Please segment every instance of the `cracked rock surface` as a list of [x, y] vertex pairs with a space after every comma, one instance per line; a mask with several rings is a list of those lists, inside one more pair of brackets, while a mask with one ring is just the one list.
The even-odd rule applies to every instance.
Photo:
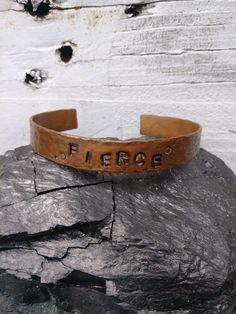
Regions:
[[29, 145], [7, 152], [0, 160], [0, 313], [71, 313], [94, 314], [100, 313], [175, 314], [236, 314], [236, 271], [235, 239], [236, 227], [236, 178], [232, 171], [219, 159], [202, 149], [197, 158], [186, 166], [159, 173], [141, 174], [114, 174], [80, 171], [58, 165], [33, 153]]

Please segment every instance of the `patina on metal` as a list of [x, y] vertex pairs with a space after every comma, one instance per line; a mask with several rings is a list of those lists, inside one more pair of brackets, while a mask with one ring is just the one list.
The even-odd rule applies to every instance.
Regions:
[[153, 115], [141, 115], [140, 120], [140, 134], [158, 138], [123, 140], [102, 139], [77, 136], [61, 132], [77, 128], [77, 118], [75, 109], [64, 109], [55, 111], [42, 113], [34, 115], [30, 120], [31, 128], [31, 143], [33, 150], [40, 155], [57, 163], [79, 169], [100, 171], [117, 172], [153, 172], [167, 169], [187, 163], [195, 157], [200, 148], [201, 126], [197, 123], [187, 120], [172, 117], [168, 117]]

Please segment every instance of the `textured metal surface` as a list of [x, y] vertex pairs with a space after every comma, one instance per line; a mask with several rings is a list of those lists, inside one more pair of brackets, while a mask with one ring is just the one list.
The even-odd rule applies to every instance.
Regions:
[[[219, 159], [203, 150], [188, 165], [159, 173], [129, 174], [116, 174], [79, 171], [62, 166], [47, 160], [32, 152], [30, 147], [21, 147], [0, 157], [0, 169], [11, 169], [1, 177], [1, 186], [11, 186], [12, 202], [6, 203], [4, 193], [0, 193], [0, 268], [3, 272], [0, 281], [0, 310], [4, 313], [71, 313], [76, 311], [84, 314], [105, 313], [126, 313], [124, 308], [129, 309], [128, 313], [149, 314], [169, 313], [173, 314], [204, 314], [209, 313], [234, 314], [236, 310], [234, 285], [235, 281], [236, 255], [235, 246], [236, 222], [236, 178], [230, 169]], [[31, 196], [27, 193], [30, 185], [35, 188]], [[33, 171], [25, 172], [27, 165], [33, 165]], [[30, 292], [34, 290], [34, 299]], [[12, 276], [25, 279], [16, 279]]]
[[60, 133], [63, 131], [77, 128], [76, 109], [69, 109], [43, 113], [33, 116], [30, 121], [31, 129], [31, 143], [34, 151], [45, 157], [58, 163], [76, 168], [87, 170], [94, 170], [104, 172], [150, 172], [159, 171], [187, 163], [195, 157], [199, 150], [200, 145], [201, 129], [200, 125], [191, 121], [174, 118], [149, 115], [142, 115], [140, 118], [140, 133], [152, 137], [160, 137], [156, 139], [122, 140], [100, 139], [87, 138]]

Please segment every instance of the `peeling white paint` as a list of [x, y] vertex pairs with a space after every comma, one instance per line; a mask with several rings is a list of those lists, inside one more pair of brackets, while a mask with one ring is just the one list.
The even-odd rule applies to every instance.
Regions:
[[[28, 119], [31, 114], [57, 108], [77, 107], [79, 112], [79, 128], [75, 133], [83, 135], [104, 136], [114, 136], [122, 138], [138, 136], [138, 116], [143, 113], [150, 113], [183, 117], [200, 122], [203, 126], [202, 146], [223, 159], [236, 172], [236, 56], [236, 0], [154, 1], [146, 1], [147, 5], [137, 17], [129, 17], [124, 11], [126, 6], [138, 1], [101, 0], [96, 2], [87, 0], [54, 0], [49, 15], [39, 19], [23, 11], [23, 5], [11, 0], [0, 0], [0, 41], [5, 44], [0, 46], [0, 75], [1, 143], [0, 154], [4, 151], [29, 142], [29, 132]], [[24, 83], [25, 74], [35, 69], [39, 69], [47, 74], [47, 78], [34, 86]], [[70, 43], [73, 50], [73, 56], [68, 63], [62, 62], [56, 50], [66, 43]], [[41, 1], [35, 0], [35, 9]]]

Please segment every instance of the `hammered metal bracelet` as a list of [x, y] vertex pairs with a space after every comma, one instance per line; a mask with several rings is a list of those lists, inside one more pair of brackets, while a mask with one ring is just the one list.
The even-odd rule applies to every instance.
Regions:
[[30, 118], [31, 132], [31, 143], [33, 150], [40, 155], [57, 163], [79, 169], [100, 171], [119, 172], [154, 172], [170, 168], [184, 164], [193, 159], [198, 152], [200, 147], [201, 127], [199, 124], [191, 121], [170, 117], [166, 117], [154, 115], [141, 115], [140, 120], [140, 133], [144, 135], [158, 138], [142, 139], [116, 140], [92, 138], [84, 137], [61, 133], [63, 131], [77, 128], [76, 109], [65, 109], [37, 114]]

